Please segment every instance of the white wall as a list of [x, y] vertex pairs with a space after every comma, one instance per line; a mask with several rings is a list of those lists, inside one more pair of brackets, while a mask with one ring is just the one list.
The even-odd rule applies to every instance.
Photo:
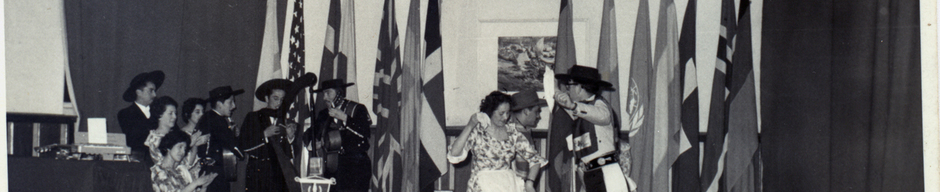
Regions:
[[7, 104], [7, 110], [11, 112], [57, 114], [63, 114], [63, 97], [65, 69], [67, 62], [67, 52], [65, 31], [64, 2], [60, 0], [46, 1], [14, 0], [6, 0], [4, 9], [5, 52]]

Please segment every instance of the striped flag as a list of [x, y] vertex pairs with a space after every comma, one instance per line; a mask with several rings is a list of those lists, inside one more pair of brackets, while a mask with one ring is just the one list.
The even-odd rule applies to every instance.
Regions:
[[735, 36], [736, 22], [734, 6], [734, 0], [722, 0], [721, 22], [720, 20], [721, 27], [719, 35], [717, 59], [715, 63], [715, 71], [711, 99], [708, 128], [704, 149], [701, 178], [702, 191], [722, 191], [720, 184], [723, 177], [725, 153], [728, 147], [725, 138], [728, 131], [726, 121], [726, 100], [728, 89], [726, 82], [726, 73], [729, 65], [731, 65], [734, 52], [733, 45]]
[[698, 96], [699, 98], [695, 58], [695, 30], [696, 0], [689, 0], [683, 19], [679, 43], [680, 85], [682, 86], [683, 94], [681, 113], [682, 131], [680, 131], [682, 139], [688, 141], [689, 146], [681, 146], [678, 158], [672, 166], [672, 190], [678, 192], [700, 192], [700, 186], [693, 183], [699, 183], [699, 146], [698, 136], [699, 130], [698, 103]]
[[[279, 55], [279, 44], [277, 39], [278, 35], [277, 24], [277, 0], [267, 0], [266, 7], [265, 21], [259, 65], [257, 70], [256, 87], [271, 79], [283, 78], [278, 53]], [[267, 104], [254, 97], [253, 107], [252, 111], [256, 111], [264, 108]]]
[[433, 186], [431, 185], [447, 171], [448, 165], [446, 158], [446, 148], [441, 146], [447, 146], [446, 137], [444, 133], [445, 122], [444, 93], [441, 50], [442, 40], [440, 30], [440, 13], [439, 0], [429, 0], [424, 40], [426, 45], [425, 56], [425, 61], [421, 77], [423, 85], [421, 88], [421, 96], [422, 103], [419, 130], [421, 146], [420, 144], [419, 187], [422, 191], [433, 191]]
[[729, 191], [760, 191], [758, 131], [754, 73], [751, 46], [750, 16], [749, 1], [745, 0], [741, 2], [737, 26], [737, 33], [734, 41], [736, 50], [733, 55], [733, 64], [728, 67], [727, 81], [728, 79], [727, 116], [728, 130], [726, 139], [727, 145], [724, 179], [725, 188]]
[[376, 61], [373, 94], [373, 110], [377, 118], [376, 128], [374, 134], [378, 138], [375, 143], [376, 147], [373, 151], [373, 175], [371, 187], [372, 191], [400, 191], [402, 183], [402, 150], [400, 142], [401, 138], [400, 123], [400, 103], [401, 95], [399, 87], [401, 74], [398, 34], [398, 30], [395, 17], [395, 9], [394, 0], [385, 0], [378, 41], [378, 49]]
[[652, 191], [653, 155], [653, 135], [655, 131], [652, 120], [651, 99], [653, 97], [651, 85], [652, 81], [651, 48], [651, 36], [650, 25], [649, 4], [648, 0], [640, 0], [639, 4], [635, 29], [630, 68], [629, 85], [627, 100], [628, 105], [626, 111], [629, 117], [630, 164], [631, 164], [629, 177], [635, 180], [637, 184], [637, 191]]
[[682, 91], [679, 83], [680, 69], [678, 49], [678, 30], [675, 3], [671, 0], [661, 0], [655, 51], [652, 87], [654, 97], [651, 98], [655, 131], [654, 135], [653, 158], [653, 172], [652, 189], [667, 189], [671, 186], [669, 181], [670, 169], [677, 158], [679, 151], [684, 151], [684, 147], [689, 147], [688, 140], [682, 137], [683, 133], [681, 129], [681, 111]]
[[[284, 43], [288, 50], [286, 58], [289, 67], [288, 76], [288, 80], [295, 81], [300, 77], [306, 73], [304, 61], [305, 54], [304, 47], [303, 0], [296, 0], [293, 4], [289, 5], [287, 10], [292, 10], [291, 15], [290, 28], [284, 31], [291, 35], [285, 35]], [[310, 104], [309, 97], [301, 90], [296, 96], [286, 115], [286, 119], [295, 122], [302, 123], [301, 130], [294, 134], [299, 135], [298, 139], [304, 140], [302, 132], [307, 126], [310, 121]], [[295, 142], [292, 147], [293, 155], [293, 164], [298, 165], [292, 168], [304, 167], [307, 162], [301, 161], [302, 157], [307, 157], [307, 150], [301, 150], [303, 145], [299, 142]], [[295, 173], [306, 173], [306, 170], [301, 171], [295, 170]], [[292, 188], [294, 191], [296, 188]]]
[[409, 7], [405, 38], [404, 51], [402, 63], [402, 74], [401, 133], [401, 141], [403, 148], [403, 185], [401, 191], [418, 191], [420, 178], [419, 173], [419, 166], [420, 140], [418, 132], [418, 126], [421, 121], [420, 117], [420, 113], [422, 105], [420, 96], [422, 84], [421, 77], [423, 70], [422, 62], [424, 57], [421, 51], [421, 47], [419, 11], [420, 0], [411, 0]]
[[[567, 150], [567, 143], [565, 139], [568, 135], [572, 134], [572, 129], [573, 123], [565, 111], [556, 104], [552, 110], [550, 121], [550, 125], [548, 141], [549, 145], [548, 158], [550, 162], [554, 162], [548, 169], [548, 179], [549, 189], [564, 191], [574, 191], [575, 187], [573, 180], [573, 153]], [[560, 12], [557, 36], [555, 61], [553, 69], [556, 74], [566, 74], [570, 68], [576, 64], [576, 59], [572, 23], [573, 21], [572, 6], [569, 0], [561, 0]], [[560, 83], [556, 81], [555, 86], [559, 89], [565, 88]]]
[[[305, 69], [304, 58], [305, 54], [304, 47], [304, 34], [303, 11], [303, 0], [297, 0], [287, 8], [292, 8], [292, 17], [290, 25], [289, 36], [284, 38], [289, 39], [288, 45], [287, 60], [289, 67], [288, 76], [288, 80], [293, 81], [305, 74]], [[309, 107], [306, 94], [303, 91], [297, 94], [295, 101], [288, 110], [287, 119], [297, 122], [304, 122], [310, 117], [309, 112]]]
[[[330, 5], [323, 53], [322, 58], [320, 71], [318, 76], [320, 80], [343, 79], [349, 82], [354, 82], [356, 78], [355, 48], [354, 5], [352, 0], [331, 0]], [[358, 101], [358, 89], [356, 84], [346, 88], [346, 99], [354, 101]], [[329, 105], [325, 102], [316, 102], [316, 111], [320, 111]], [[318, 93], [316, 101], [321, 101], [324, 95]]]

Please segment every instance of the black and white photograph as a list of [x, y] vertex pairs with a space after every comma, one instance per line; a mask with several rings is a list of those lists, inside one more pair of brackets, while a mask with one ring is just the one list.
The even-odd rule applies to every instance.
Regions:
[[499, 37], [498, 61], [499, 71], [498, 81], [499, 83], [498, 89], [502, 91], [516, 91], [529, 90], [544, 91], [544, 82], [542, 82], [546, 68], [552, 68], [554, 63], [555, 47], [555, 37]]
[[636, 192], [813, 191], [940, 191], [940, 80], [936, 0], [806, 0], [784, 1], [756, 0], [238, 0], [191, 1], [185, 0], [3, 0], [0, 96], [5, 131], [0, 131], [0, 191], [151, 191], [424, 192], [578, 192], [609, 191]]

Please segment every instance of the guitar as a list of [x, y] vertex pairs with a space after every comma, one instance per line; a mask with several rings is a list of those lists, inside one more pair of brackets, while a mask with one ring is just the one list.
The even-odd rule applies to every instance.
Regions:
[[[223, 159], [222, 157], [223, 168], [227, 178], [229, 182], [236, 181], [237, 179], [237, 157], [242, 155], [237, 155], [231, 150], [227, 149], [223, 149], [222, 151]], [[237, 153], [237, 148], [236, 151]]]

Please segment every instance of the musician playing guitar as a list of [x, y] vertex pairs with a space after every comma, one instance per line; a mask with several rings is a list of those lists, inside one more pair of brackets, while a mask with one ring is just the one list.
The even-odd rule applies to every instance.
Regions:
[[[297, 127], [297, 123], [278, 124], [278, 118], [277, 111], [281, 106], [287, 91], [293, 82], [283, 79], [272, 79], [260, 85], [255, 92], [255, 97], [266, 104], [265, 108], [247, 114], [242, 125], [242, 132], [238, 137], [238, 146], [248, 158], [245, 191], [287, 191], [286, 187], [287, 183], [282, 172], [283, 168], [279, 165], [274, 145], [280, 145], [282, 149], [291, 149], [291, 144], [294, 140], [294, 133]], [[292, 150], [285, 150], [286, 158], [293, 157]], [[293, 167], [286, 167], [286, 169], [293, 169]]]
[[211, 135], [207, 147], [200, 147], [197, 154], [203, 159], [208, 159], [205, 163], [203, 171], [218, 173], [218, 177], [208, 186], [207, 191], [230, 191], [229, 181], [234, 170], [227, 170], [223, 161], [223, 151], [232, 151], [238, 153], [235, 143], [235, 125], [230, 116], [236, 107], [234, 96], [244, 93], [244, 90], [239, 90], [233, 91], [230, 86], [223, 86], [212, 89], [209, 94], [208, 102], [212, 109], [210, 112], [206, 112], [202, 119], [198, 123], [197, 127], [200, 131]]
[[345, 88], [355, 83], [347, 83], [342, 79], [333, 79], [322, 82], [318, 90], [313, 91], [324, 95], [322, 101], [331, 104], [328, 108], [319, 111], [313, 129], [308, 130], [305, 134], [307, 138], [316, 138], [322, 141], [324, 136], [337, 134], [327, 134], [331, 132], [338, 133], [342, 141], [338, 158], [338, 167], [336, 172], [326, 171], [325, 177], [332, 177], [336, 179], [336, 185], [331, 187], [331, 191], [368, 191], [371, 177], [371, 161], [367, 153], [370, 146], [369, 141], [371, 134], [370, 127], [372, 123], [368, 110], [361, 104], [345, 99]]

